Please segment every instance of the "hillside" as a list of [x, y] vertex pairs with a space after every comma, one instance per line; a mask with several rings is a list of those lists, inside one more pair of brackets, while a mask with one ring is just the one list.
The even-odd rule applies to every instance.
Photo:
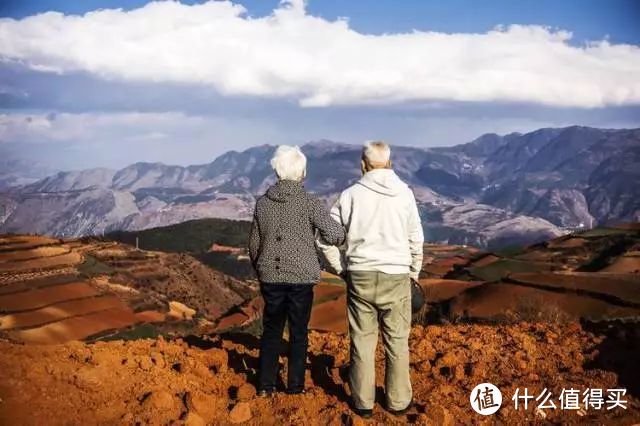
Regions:
[[[423, 149], [410, 147], [393, 146], [394, 169], [413, 189], [419, 204], [425, 230], [431, 241], [449, 244], [466, 244], [495, 249], [511, 245], [542, 241], [561, 235], [563, 229], [588, 228], [615, 220], [636, 221], [640, 219], [639, 196], [633, 191], [640, 186], [640, 130], [611, 130], [575, 126], [559, 129], [542, 129], [525, 134], [484, 135], [469, 143], [452, 147]], [[263, 145], [240, 152], [231, 151], [206, 164], [183, 167], [152, 163], [136, 163], [117, 171], [98, 169], [79, 172], [61, 172], [29, 185], [6, 190], [0, 197], [0, 232], [47, 234], [66, 237], [101, 234], [115, 230], [137, 230], [163, 226], [201, 218], [250, 219], [255, 201], [274, 180], [268, 161], [275, 147]], [[311, 142], [302, 147], [310, 162], [305, 187], [330, 203], [340, 191], [359, 177], [360, 147], [326, 141]]]
[[236, 247], [246, 247], [248, 243], [248, 237], [250, 230], [250, 222], [212, 218], [187, 221], [177, 224], [137, 231], [115, 231], [105, 235], [106, 239], [120, 242], [131, 245], [135, 245], [138, 238], [139, 248], [145, 250], [155, 250], [169, 252], [203, 253], [208, 251], [213, 244]]
[[[153, 250], [167, 252], [187, 253], [196, 258], [205, 265], [241, 280], [256, 280], [253, 268], [247, 256], [237, 256], [243, 254], [244, 250], [234, 250], [230, 248], [246, 248], [248, 244], [248, 238], [250, 230], [250, 222], [212, 218], [194, 220], [158, 228], [152, 228], [140, 231], [115, 231], [105, 235], [104, 240], [115, 241], [135, 246], [137, 242], [139, 248], [145, 250]], [[219, 246], [221, 250], [214, 247]]]
[[14, 341], [45, 344], [63, 343], [71, 340], [113, 338], [122, 332], [126, 335], [188, 334], [214, 328], [214, 323], [231, 310], [256, 296], [255, 286], [208, 267], [188, 254], [136, 250], [133, 246], [96, 240], [59, 240], [46, 237], [26, 236], [0, 237], [0, 336]]

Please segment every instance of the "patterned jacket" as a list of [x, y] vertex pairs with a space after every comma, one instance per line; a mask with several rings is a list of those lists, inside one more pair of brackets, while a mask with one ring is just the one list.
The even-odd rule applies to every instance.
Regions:
[[249, 241], [249, 249], [251, 260], [261, 282], [268, 283], [295, 283], [304, 284], [316, 283], [320, 278], [320, 266], [315, 245], [316, 230], [326, 243], [338, 245], [343, 243], [345, 236], [342, 226], [331, 218], [327, 209], [321, 201], [306, 192], [301, 182], [289, 180], [281, 180], [267, 190], [266, 194], [257, 200]]

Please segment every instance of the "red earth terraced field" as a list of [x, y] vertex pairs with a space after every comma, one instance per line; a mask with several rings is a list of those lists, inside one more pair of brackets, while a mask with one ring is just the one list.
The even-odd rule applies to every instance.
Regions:
[[37, 309], [10, 314], [0, 317], [0, 330], [16, 328], [23, 328], [45, 324], [71, 317], [84, 315], [92, 312], [125, 306], [119, 298], [111, 295], [93, 297], [77, 300], [67, 300], [62, 302]]
[[4, 237], [0, 237], [0, 252], [7, 251], [21, 250], [24, 249], [41, 247], [52, 244], [59, 244], [62, 242], [58, 239], [42, 236], [8, 236]]
[[27, 343], [48, 345], [53, 344], [57, 344], [75, 340], [81, 340], [107, 330], [115, 330], [128, 327], [136, 323], [136, 319], [135, 315], [131, 309], [127, 307], [117, 307], [91, 313], [76, 317], [70, 317], [56, 322], [25, 330], [9, 331], [8, 336], [12, 339]]
[[31, 290], [10, 294], [0, 296], [0, 311], [12, 312], [36, 309], [45, 306], [64, 301], [94, 296], [99, 293], [96, 289], [84, 282], [71, 283]]
[[454, 298], [449, 302], [451, 315], [456, 318], [485, 319], [496, 321], [511, 321], [516, 320], [533, 321], [537, 320], [554, 322], [580, 318], [590, 319], [611, 318], [640, 318], [640, 308], [621, 305], [587, 295], [550, 291], [498, 282], [486, 284], [465, 292]]
[[72, 250], [69, 247], [61, 245], [54, 246], [47, 246], [31, 249], [6, 252], [0, 252], [0, 263], [23, 260], [35, 259], [44, 257], [55, 256], [68, 253]]
[[636, 254], [634, 255], [628, 255], [622, 256], [617, 259], [611, 264], [600, 271], [605, 272], [628, 274], [640, 274], [640, 254]]
[[[190, 310], [189, 304], [193, 303], [206, 315], [223, 311], [244, 300], [225, 285], [222, 295], [214, 290], [216, 283], [231, 279], [212, 270], [187, 256], [170, 255], [138, 251], [128, 246], [101, 242], [62, 241], [53, 239], [27, 236], [13, 236], [0, 239], [0, 337], [26, 343], [53, 344], [114, 334], [121, 330], [129, 330], [141, 323], [155, 323], [170, 330], [179, 322], [168, 317], [169, 304], [183, 300], [185, 309]], [[212, 323], [205, 320], [191, 321], [185, 330]], [[125, 268], [109, 264], [108, 260], [129, 262]], [[214, 296], [209, 304], [204, 297], [207, 291]], [[165, 288], [166, 292], [159, 293], [156, 289]], [[108, 262], [99, 261], [100, 256]]]
[[449, 285], [453, 291], [447, 291], [447, 283], [440, 289], [438, 283], [431, 283], [432, 297], [426, 297], [436, 311], [445, 313], [445, 320], [468, 318], [479, 320], [502, 321], [508, 317], [534, 320], [548, 315], [552, 320], [579, 319], [601, 320], [624, 319], [640, 319], [640, 275], [636, 264], [638, 247], [640, 247], [640, 233], [632, 227], [628, 228], [591, 229], [574, 235], [565, 236], [543, 243], [513, 251], [513, 255], [491, 254], [471, 256], [466, 264], [461, 264], [446, 273], [446, 278], [474, 284], [464, 289], [465, 284]]
[[444, 301], [450, 299], [467, 290], [468, 289], [479, 286], [484, 283], [477, 281], [469, 281], [453, 280], [434, 278], [425, 278], [419, 280], [420, 286], [424, 289], [427, 300], [432, 303]]
[[640, 283], [637, 276], [623, 274], [567, 272], [565, 273], [522, 273], [509, 275], [509, 278], [519, 283], [530, 284], [575, 292], [593, 294], [595, 298], [599, 295], [610, 296], [638, 305], [640, 308]]
[[6, 262], [2, 263], [2, 267], [1, 270], [6, 273], [13, 272], [23, 272], [31, 270], [46, 269], [51, 269], [69, 266], [74, 266], [80, 263], [83, 259], [82, 255], [76, 252], [71, 252], [69, 253], [52, 256], [36, 258], [27, 260]]

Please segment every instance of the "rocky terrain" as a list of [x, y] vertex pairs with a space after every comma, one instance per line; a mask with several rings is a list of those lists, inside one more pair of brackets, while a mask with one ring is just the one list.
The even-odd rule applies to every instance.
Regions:
[[[311, 332], [306, 383], [310, 391], [305, 395], [291, 396], [280, 393], [272, 398], [257, 398], [254, 385], [257, 361], [256, 339], [243, 335], [226, 335], [200, 339], [116, 341], [87, 344], [77, 342], [51, 346], [26, 346], [0, 342], [0, 423], [7, 424], [51, 424], [183, 424], [187, 425], [230, 424], [404, 424], [444, 425], [490, 423], [519, 424], [633, 424], [640, 421], [639, 376], [634, 365], [640, 339], [638, 326], [620, 325], [612, 331], [592, 332], [575, 323], [563, 325], [524, 323], [506, 326], [459, 325], [416, 327], [412, 330], [410, 344], [415, 407], [406, 415], [397, 418], [386, 412], [381, 404], [376, 404], [373, 421], [365, 421], [351, 413], [348, 406], [349, 389], [345, 382], [348, 358], [348, 340], [345, 335]], [[557, 408], [562, 389], [604, 389], [626, 388], [625, 408], [583, 408], [568, 410], [536, 408], [539, 403], [533, 400], [526, 410], [521, 404], [517, 411], [511, 398], [518, 387], [536, 396], [548, 389]], [[482, 381], [496, 384], [503, 394], [502, 408], [494, 415], [486, 418], [472, 411], [468, 401], [471, 390]], [[383, 377], [383, 354], [378, 352], [377, 379], [380, 384]]]
[[[494, 248], [546, 240], [561, 235], [564, 229], [586, 228], [612, 221], [636, 221], [640, 219], [639, 194], [635, 193], [640, 186], [640, 130], [606, 130], [575, 126], [561, 129], [542, 129], [527, 134], [485, 135], [470, 143], [453, 147], [424, 149], [396, 146], [393, 155], [394, 167], [400, 176], [412, 186], [419, 203], [425, 229], [431, 241], [449, 244], [465, 244]], [[100, 169], [55, 174], [31, 184], [7, 189], [0, 195], [0, 232], [34, 233], [68, 237], [100, 234], [118, 229], [135, 230], [155, 227], [206, 217], [250, 219], [255, 200], [274, 179], [268, 161], [275, 147], [265, 145], [239, 152], [231, 151], [206, 164], [185, 167], [151, 163], [137, 163], [117, 171]], [[302, 147], [310, 161], [305, 186], [331, 203], [339, 192], [359, 177], [360, 147], [319, 140]]]

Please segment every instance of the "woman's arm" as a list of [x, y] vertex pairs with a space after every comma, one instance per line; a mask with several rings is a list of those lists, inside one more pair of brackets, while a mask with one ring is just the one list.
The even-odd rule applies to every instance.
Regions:
[[310, 219], [313, 226], [319, 232], [321, 237], [325, 243], [336, 246], [343, 244], [345, 237], [345, 232], [342, 224], [333, 219], [325, 205], [318, 199], [310, 197]]
[[259, 225], [258, 222], [257, 217], [254, 213], [254, 216], [251, 227], [249, 238], [249, 254], [252, 264], [255, 269], [255, 264], [256, 264], [259, 252], [260, 244], [261, 240], [260, 239]]

